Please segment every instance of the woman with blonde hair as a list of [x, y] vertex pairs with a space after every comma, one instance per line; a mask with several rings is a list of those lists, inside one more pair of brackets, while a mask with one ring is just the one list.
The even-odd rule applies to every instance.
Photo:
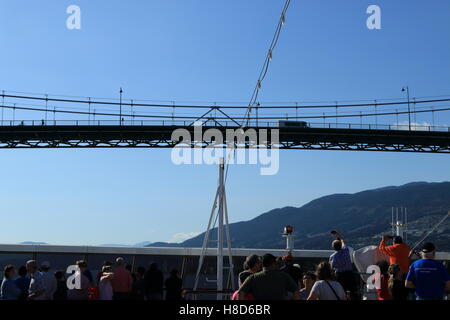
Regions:
[[388, 271], [389, 276], [388, 285], [388, 289], [392, 300], [406, 300], [408, 295], [408, 290], [405, 288], [403, 278], [403, 274], [401, 269], [399, 265], [398, 264], [394, 264], [389, 266]]

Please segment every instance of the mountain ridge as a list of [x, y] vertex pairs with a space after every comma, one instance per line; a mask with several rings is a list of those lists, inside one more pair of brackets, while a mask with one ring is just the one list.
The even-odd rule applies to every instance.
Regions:
[[[336, 229], [345, 234], [348, 241], [355, 247], [377, 244], [382, 232], [390, 232], [391, 212], [391, 207], [407, 207], [410, 229], [409, 237], [410, 243], [416, 241], [438, 221], [439, 221], [450, 208], [450, 182], [425, 182], [421, 181], [408, 183], [400, 186], [390, 186], [361, 191], [354, 193], [339, 193], [323, 196], [313, 200], [300, 207], [287, 206], [270, 210], [250, 220], [237, 222], [230, 224], [233, 247], [280, 249], [285, 247], [285, 241], [281, 236], [282, 228], [286, 225], [293, 225], [296, 233], [295, 247], [299, 249], [329, 249], [330, 231]], [[440, 249], [450, 250], [450, 221], [446, 221], [429, 239], [435, 241]], [[204, 233], [195, 237], [171, 246], [186, 247], [202, 247]], [[212, 232], [215, 238], [216, 228]], [[164, 246], [164, 242], [157, 245]]]

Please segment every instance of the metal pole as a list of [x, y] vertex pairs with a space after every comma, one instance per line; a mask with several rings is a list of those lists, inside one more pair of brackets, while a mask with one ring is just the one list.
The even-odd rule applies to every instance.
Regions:
[[[219, 186], [220, 194], [219, 199], [218, 222], [218, 236], [217, 259], [217, 291], [222, 291], [223, 289], [223, 240], [224, 213], [223, 215], [224, 207], [224, 162], [223, 158], [220, 159], [219, 178]], [[217, 293], [217, 300], [222, 300], [222, 293]]]
[[408, 119], [409, 127], [409, 131], [411, 131], [411, 118], [410, 105], [410, 101], [409, 86], [407, 86], [401, 89], [403, 90], [401, 91], [405, 92], [405, 91], [407, 92], [408, 108]]
[[133, 98], [131, 101], [131, 108], [130, 106], [131, 110], [132, 120], [131, 122], [133, 126], [134, 124], [134, 120], [133, 105]]
[[45, 95], [46, 99], [46, 107], [45, 118], [45, 122], [47, 122], [47, 116], [48, 102], [48, 94]]
[[413, 250], [427, 238], [432, 232], [450, 216], [450, 211], [448, 211], [446, 215], [430, 230], [427, 234], [414, 245], [411, 250]]
[[204, 258], [207, 252], [207, 249], [209, 240], [210, 232], [215, 214], [215, 212], [217, 205], [217, 201], [219, 198], [219, 189], [218, 187], [215, 197], [211, 211], [211, 212], [205, 236], [203, 243], [201, 254], [199, 258], [199, 262], [196, 274], [196, 278], [195, 278], [193, 290], [197, 290], [198, 286], [198, 282], [200, 277], [201, 269], [203, 264]]
[[394, 228], [394, 207], [390, 208], [392, 209], [391, 212], [392, 217], [391, 222], [392, 235], [393, 235], [395, 231]]
[[235, 290], [234, 271], [234, 267], [231, 248], [232, 247], [231, 238], [229, 227], [228, 210], [226, 196], [225, 189], [224, 191], [224, 203], [225, 223], [227, 238], [228, 253], [229, 263], [229, 272], [231, 284], [231, 287], [233, 291]]
[[120, 90], [120, 119], [119, 119], [120, 121], [120, 125], [122, 125], [122, 97], [123, 91], [121, 87]]
[[257, 108], [261, 105], [258, 103], [256, 107], [256, 127], [259, 127], [259, 119], [258, 121], [259, 115], [259, 108]]
[[2, 90], [2, 124], [3, 126], [4, 118], [4, 98], [5, 92], [6, 91]]
[[407, 85], [407, 90], [408, 106], [408, 110], [409, 126], [409, 131], [411, 131], [411, 120], [410, 105], [410, 99], [409, 88]]
[[288, 234], [287, 236], [286, 234], [286, 250], [290, 252], [294, 251], [293, 250], [293, 236], [292, 234]]
[[405, 210], [404, 225], [404, 231], [405, 239], [405, 243], [407, 243], [408, 232], [407, 221], [407, 209], [405, 206]]
[[[199, 259], [199, 263], [194, 283], [193, 291], [197, 291], [198, 287], [202, 265], [205, 257], [207, 253], [208, 243], [214, 241], [210, 239], [210, 233], [216, 224], [217, 222], [217, 232], [218, 236], [217, 243], [217, 277], [216, 281], [217, 291], [223, 291], [224, 286], [223, 285], [224, 277], [223, 273], [224, 267], [224, 241], [226, 235], [227, 241], [229, 264], [229, 274], [233, 290], [234, 288], [234, 282], [233, 267], [231, 247], [231, 240], [229, 228], [228, 214], [228, 210], [226, 202], [225, 183], [224, 175], [225, 170], [224, 159], [220, 158], [219, 175], [219, 184], [216, 193], [209, 220], [208, 225], [203, 242], [202, 250]], [[223, 293], [217, 293], [217, 300], [223, 300]], [[216, 216], [216, 208], [217, 209], [217, 215]]]
[[399, 215], [398, 206], [396, 209], [396, 234], [398, 237], [399, 233], [398, 225], [399, 223], [398, 224], [399, 219]]
[[338, 103], [336, 100], [336, 129], [338, 126]]
[[376, 128], [378, 127], [377, 112], [377, 100], [374, 100], [375, 104], [375, 122]]

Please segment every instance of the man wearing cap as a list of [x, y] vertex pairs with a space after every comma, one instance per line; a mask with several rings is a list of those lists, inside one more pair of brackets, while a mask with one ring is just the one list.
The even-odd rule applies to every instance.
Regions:
[[410, 250], [409, 246], [403, 242], [402, 237], [398, 236], [393, 236], [393, 245], [389, 246], [386, 246], [386, 241], [392, 236], [387, 235], [383, 235], [382, 239], [379, 245], [379, 250], [383, 253], [389, 256], [390, 261], [390, 265], [397, 264], [399, 265], [404, 276], [408, 273], [410, 260], [409, 261]]
[[433, 243], [425, 243], [421, 251], [422, 259], [415, 261], [411, 266], [405, 282], [405, 286], [411, 289], [415, 289], [416, 300], [443, 300], [445, 290], [450, 290], [450, 277], [446, 269], [442, 263], [435, 260], [436, 249]]
[[42, 276], [42, 279], [43, 285], [45, 289], [44, 300], [53, 300], [53, 296], [56, 291], [57, 287], [57, 282], [56, 278], [52, 272], [49, 272], [50, 268], [50, 263], [47, 261], [45, 261], [41, 263], [41, 268], [40, 268]]

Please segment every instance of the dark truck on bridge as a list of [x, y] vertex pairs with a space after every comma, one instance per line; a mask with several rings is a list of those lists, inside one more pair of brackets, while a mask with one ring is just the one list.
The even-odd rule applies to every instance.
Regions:
[[307, 122], [303, 121], [278, 121], [278, 127], [289, 128], [309, 128], [309, 126]]

